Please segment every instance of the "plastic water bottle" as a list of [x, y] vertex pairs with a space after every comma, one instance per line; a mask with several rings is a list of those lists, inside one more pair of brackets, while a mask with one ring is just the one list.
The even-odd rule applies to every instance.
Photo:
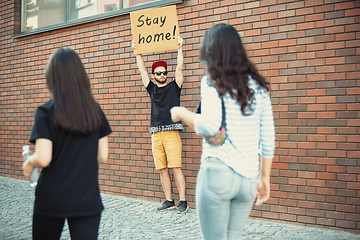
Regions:
[[[37, 185], [38, 177], [39, 179], [39, 174], [36, 167], [34, 169], [31, 174], [29, 178], [30, 184], [31, 187], [35, 187]], [[23, 151], [22, 154], [24, 162], [25, 162], [30, 154], [30, 149], [29, 145], [25, 145], [22, 147]]]

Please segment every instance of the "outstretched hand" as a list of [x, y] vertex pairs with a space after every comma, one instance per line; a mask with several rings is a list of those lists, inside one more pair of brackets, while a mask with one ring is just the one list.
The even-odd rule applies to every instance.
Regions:
[[182, 107], [174, 106], [176, 107], [172, 107], [170, 110], [171, 116], [173, 122], [177, 122], [181, 120], [181, 115]]
[[270, 180], [266, 178], [260, 178], [257, 188], [257, 192], [256, 201], [255, 205], [260, 206], [260, 205], [268, 200], [270, 195]]
[[134, 40], [132, 40], [131, 43], [131, 47], [135, 50], [137, 48], [136, 44]]
[[175, 106], [170, 109], [171, 117], [173, 122], [176, 122], [181, 121], [188, 125], [190, 128], [194, 129], [193, 121], [196, 114], [190, 111], [184, 107]]
[[24, 163], [22, 167], [23, 169], [23, 173], [27, 181], [28, 179], [29, 181], [29, 178], [31, 174], [34, 169], [34, 166], [31, 164], [30, 159], [27, 159]]
[[179, 36], [178, 36], [177, 40], [178, 40], [177, 44], [179, 47], [180, 49], [182, 47], [183, 43], [183, 38]]

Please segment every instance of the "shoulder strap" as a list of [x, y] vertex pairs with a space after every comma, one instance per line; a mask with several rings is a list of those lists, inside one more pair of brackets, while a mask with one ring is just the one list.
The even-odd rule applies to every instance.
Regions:
[[221, 97], [222, 107], [222, 117], [221, 128], [224, 127], [226, 128], [225, 113], [225, 107], [223, 98], [221, 95], [220, 99]]

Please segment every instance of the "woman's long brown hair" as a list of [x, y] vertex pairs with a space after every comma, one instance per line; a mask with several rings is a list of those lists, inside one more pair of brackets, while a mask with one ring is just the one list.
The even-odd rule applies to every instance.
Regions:
[[53, 53], [49, 60], [46, 70], [46, 75], [47, 85], [53, 99], [55, 108], [54, 119], [55, 126], [70, 132], [83, 133], [89, 133], [99, 128], [102, 123], [102, 114], [100, 109], [91, 92], [90, 81], [83, 65], [78, 55], [72, 49], [66, 48], [67, 49], [60, 48]]
[[261, 86], [269, 90], [269, 84], [263, 76], [258, 71], [248, 58], [246, 52], [239, 35], [235, 29], [231, 25], [225, 24], [218, 24], [209, 29], [204, 36], [200, 51], [200, 59], [207, 67], [207, 71], [211, 82], [217, 90], [220, 96], [222, 96], [228, 92], [240, 104], [243, 115], [248, 115], [245, 111], [246, 106], [251, 107], [254, 92], [249, 87], [249, 75]]

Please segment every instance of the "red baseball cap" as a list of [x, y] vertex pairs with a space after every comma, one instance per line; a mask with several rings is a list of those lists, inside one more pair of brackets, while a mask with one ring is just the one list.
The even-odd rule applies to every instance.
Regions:
[[165, 68], [167, 71], [167, 63], [164, 61], [158, 61], [154, 63], [153, 62], [152, 69], [152, 73], [154, 73], [154, 71], [157, 67], [161, 66]]

